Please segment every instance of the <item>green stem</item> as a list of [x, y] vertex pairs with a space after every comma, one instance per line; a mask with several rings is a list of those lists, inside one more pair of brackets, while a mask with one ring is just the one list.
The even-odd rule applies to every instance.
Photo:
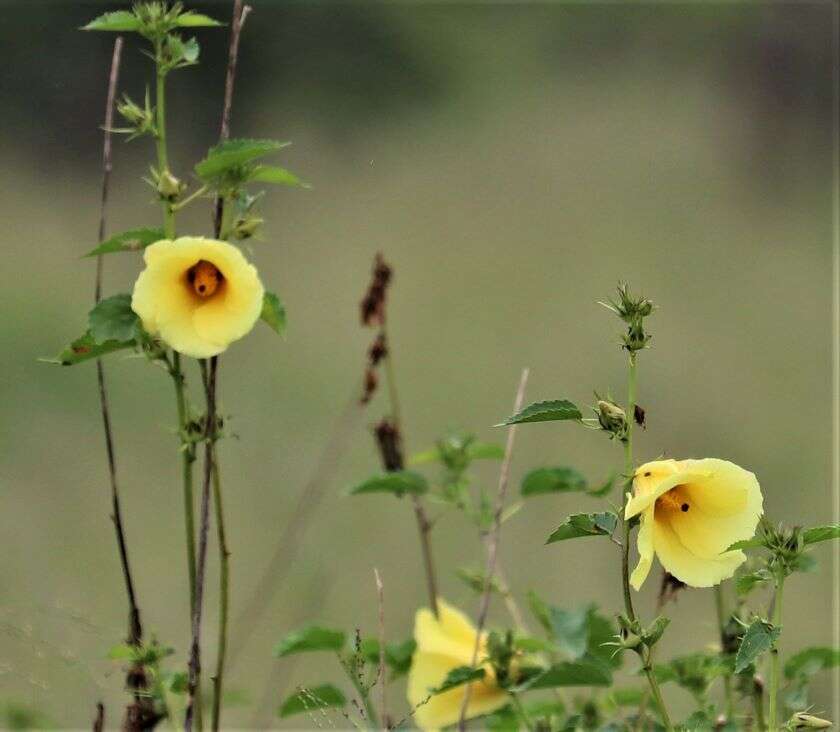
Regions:
[[235, 206], [231, 205], [232, 201], [224, 200], [222, 202], [222, 212], [219, 227], [219, 238], [222, 240], [227, 240], [231, 237], [232, 223], [232, 219], [234, 207]]
[[179, 211], [184, 208], [192, 202], [209, 191], [209, 187], [206, 185], [202, 185], [202, 186], [178, 203], [171, 206], [172, 213]]
[[[626, 410], [627, 424], [627, 434], [624, 444], [625, 450], [625, 472], [627, 484], [622, 497], [622, 584], [625, 608], [628, 619], [633, 623], [638, 622], [633, 605], [629, 579], [630, 520], [624, 518], [629, 490], [632, 486], [634, 468], [633, 459], [633, 433], [636, 399], [636, 353], [631, 350], [628, 361], [628, 393]], [[642, 651], [643, 666], [653, 697], [666, 730], [672, 732], [673, 727], [653, 669], [653, 655], [651, 649], [647, 648]]]
[[[154, 45], [155, 51], [156, 75], [156, 144], [158, 163], [158, 174], [162, 175], [169, 171], [166, 128], [166, 117], [165, 88], [166, 72], [163, 68], [162, 49], [162, 40], [157, 40]], [[164, 220], [164, 234], [169, 239], [175, 239], [175, 213], [171, 204], [162, 200], [162, 205]]]
[[[728, 618], [725, 608], [722, 585], [718, 584], [714, 589], [716, 610], [721, 648], [721, 655], [725, 656], [726, 634], [726, 629]], [[723, 678], [726, 704], [726, 712], [728, 721], [733, 721], [735, 713], [734, 704], [734, 699], [731, 676], [727, 673]]]
[[520, 719], [527, 729], [532, 732], [535, 730], [534, 724], [523, 705], [519, 697], [516, 693], [511, 692], [510, 695], [512, 703]]
[[[779, 729], [777, 717], [777, 699], [779, 687], [781, 661], [777, 640], [775, 645], [771, 650], [770, 686], [769, 695], [768, 728], [771, 732], [775, 732]], [[784, 576], [780, 573], [776, 582], [776, 591], [774, 601], [772, 623], [775, 628], [781, 628]]]
[[214, 694], [212, 712], [212, 731], [217, 732], [220, 728], [221, 701], [223, 688], [224, 667], [226, 658], [229, 597], [229, 558], [230, 554], [227, 547], [221, 487], [221, 482], [215, 448], [213, 452], [213, 487], [215, 511], [220, 558], [220, 613], [216, 670], [213, 680]]
[[[173, 364], [171, 372], [175, 388], [181, 443], [183, 491], [184, 495], [185, 523], [190, 591], [190, 622], [196, 601], [196, 561], [194, 507], [192, 468], [195, 457], [194, 445], [189, 438], [189, 413], [186, 400], [184, 375], [181, 367], [180, 354], [173, 350]], [[156, 74], [156, 145], [158, 172], [161, 175], [169, 171], [166, 124], [166, 112], [165, 89], [166, 71], [163, 67], [162, 39], [156, 39], [154, 43]], [[175, 219], [175, 212], [170, 202], [161, 200], [164, 223], [164, 234], [169, 239], [174, 239], [176, 234]], [[195, 728], [199, 732], [203, 729], [200, 684], [196, 690], [195, 709]]]
[[766, 728], [765, 718], [764, 714], [763, 683], [757, 676], [753, 678], [753, 703], [756, 725], [758, 732], [764, 732]]
[[371, 729], [379, 729], [378, 717], [375, 709], [369, 694], [369, 690], [365, 688], [361, 680], [347, 659], [339, 653], [337, 656], [341, 666], [362, 701], [367, 719], [367, 727]]

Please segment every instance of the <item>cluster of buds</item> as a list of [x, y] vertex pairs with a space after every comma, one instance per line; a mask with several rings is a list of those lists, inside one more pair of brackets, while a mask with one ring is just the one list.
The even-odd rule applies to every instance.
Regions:
[[664, 616], [659, 616], [646, 627], [642, 626], [638, 619], [632, 621], [626, 616], [621, 614], [616, 617], [619, 625], [619, 633], [615, 642], [605, 643], [604, 645], [617, 647], [617, 652], [624, 650], [632, 650], [641, 656], [645, 648], [652, 649], [661, 638], [671, 619]]
[[784, 577], [803, 567], [809, 559], [804, 551], [806, 546], [801, 526], [787, 527], [782, 525], [772, 526], [767, 521], [763, 521], [760, 528], [760, 535], [764, 547], [771, 553], [768, 562], [768, 568], [774, 575]]
[[158, 133], [155, 118], [155, 111], [151, 104], [149, 92], [147, 87], [143, 108], [136, 104], [128, 95], [124, 95], [122, 99], [116, 105], [117, 112], [125, 119], [130, 127], [112, 129], [110, 132], [129, 135], [129, 141], [145, 135], [156, 137]]
[[610, 439], [617, 439], [624, 443], [627, 439], [629, 428], [628, 418], [625, 410], [609, 398], [602, 398], [596, 393], [596, 406], [592, 408], [597, 418], [600, 427], [609, 434]]
[[371, 400], [378, 386], [378, 369], [380, 362], [388, 356], [388, 346], [385, 331], [387, 289], [392, 277], [392, 270], [382, 257], [381, 253], [377, 253], [374, 261], [371, 282], [360, 304], [360, 317], [362, 325], [368, 327], [379, 327], [379, 332], [367, 351], [368, 358], [365, 373], [361, 403], [366, 404]]
[[644, 349], [650, 340], [651, 336], [645, 332], [644, 319], [652, 314], [655, 308], [654, 304], [646, 298], [641, 296], [635, 297], [631, 294], [627, 283], [619, 283], [617, 290], [617, 300], [610, 299], [607, 303], [600, 303], [613, 312], [627, 324], [627, 331], [622, 338], [622, 347], [631, 353]]

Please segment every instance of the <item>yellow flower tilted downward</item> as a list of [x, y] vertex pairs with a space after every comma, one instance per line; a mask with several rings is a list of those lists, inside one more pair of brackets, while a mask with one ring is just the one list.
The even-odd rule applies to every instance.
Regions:
[[640, 559], [629, 581], [637, 591], [647, 577], [655, 553], [665, 570], [689, 586], [710, 587], [732, 576], [737, 568], [746, 558], [742, 551], [725, 551], [732, 543], [752, 538], [762, 512], [763, 500], [759, 484], [754, 474], [728, 461], [711, 458], [695, 460], [659, 460], [642, 465], [634, 474], [633, 495], [626, 506], [625, 518], [641, 515], [637, 542]]
[[[408, 699], [412, 708], [417, 707], [414, 718], [420, 729], [433, 730], [458, 723], [467, 685], [462, 685], [428, 699], [430, 690], [440, 686], [450, 671], [456, 668], [471, 665], [477, 636], [476, 629], [465, 615], [438, 598], [439, 619], [427, 608], [420, 609], [416, 615], [414, 635], [417, 647], [413, 657], [408, 679]], [[472, 682], [466, 717], [470, 718], [490, 713], [504, 706], [508, 700], [506, 692], [496, 685], [492, 669], [486, 664], [484, 680]], [[482, 633], [478, 654], [479, 662], [486, 657], [486, 633]]]
[[226, 242], [194, 237], [183, 237], [178, 239], [158, 241], [145, 249], [144, 256], [146, 267], [136, 280], [131, 306], [140, 318], [146, 331], [157, 336], [181, 354], [198, 358], [207, 358], [223, 352], [229, 344], [247, 334], [259, 318], [262, 308], [264, 289], [256, 270], [236, 247]]

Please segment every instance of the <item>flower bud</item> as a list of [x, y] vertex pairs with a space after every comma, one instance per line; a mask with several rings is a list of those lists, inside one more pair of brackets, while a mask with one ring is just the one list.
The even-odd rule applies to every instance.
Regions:
[[603, 430], [609, 432], [612, 438], [616, 438], [622, 441], [626, 439], [628, 428], [627, 416], [624, 410], [612, 401], [604, 399], [599, 399], [597, 403], [597, 408], [595, 412], [598, 418], [599, 423]]
[[264, 222], [264, 219], [254, 216], [246, 216], [236, 220], [233, 227], [232, 234], [235, 239], [243, 240], [253, 237]]
[[186, 184], [182, 182], [170, 172], [166, 170], [159, 175], [157, 182], [157, 192], [163, 199], [169, 202], [176, 202], [186, 188]]
[[823, 729], [830, 728], [833, 724], [829, 721], [809, 714], [800, 712], [793, 715], [789, 723], [793, 729]]

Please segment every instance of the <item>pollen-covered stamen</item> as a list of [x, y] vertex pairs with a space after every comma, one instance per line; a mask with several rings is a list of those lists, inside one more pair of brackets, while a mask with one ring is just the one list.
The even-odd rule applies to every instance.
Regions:
[[212, 296], [217, 290], [224, 278], [222, 274], [215, 265], [205, 260], [201, 260], [187, 271], [187, 278], [194, 291], [199, 297], [206, 298]]
[[681, 486], [678, 486], [659, 497], [656, 502], [657, 507], [672, 511], [680, 511], [686, 514], [690, 509], [690, 503], [685, 500], [685, 496], [681, 490]]

